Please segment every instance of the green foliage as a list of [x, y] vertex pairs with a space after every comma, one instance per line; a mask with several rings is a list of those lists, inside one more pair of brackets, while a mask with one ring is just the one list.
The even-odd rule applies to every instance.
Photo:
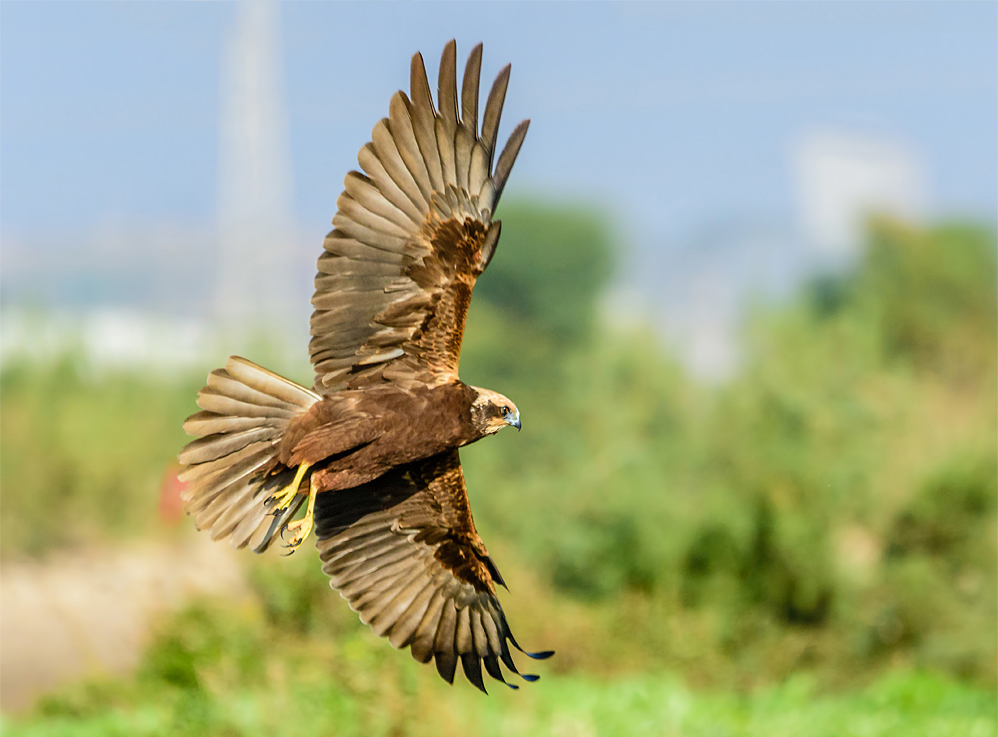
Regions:
[[[591, 604], [639, 595], [661, 600], [670, 620], [688, 621], [702, 651], [727, 653], [713, 675], [732, 667], [780, 674], [786, 639], [806, 632], [808, 655], [842, 672], [864, 669], [902, 653], [918, 662], [994, 683], [998, 610], [992, 585], [995, 569], [996, 411], [994, 239], [990, 232], [952, 226], [925, 232], [884, 221], [874, 225], [866, 258], [851, 275], [818, 279], [794, 303], [757, 314], [747, 333], [748, 360], [739, 378], [713, 391], [693, 384], [640, 335], [614, 339], [600, 334], [566, 343], [546, 342], [544, 327], [526, 319], [516, 323], [516, 345], [525, 347], [520, 364], [505, 359], [510, 328], [484, 307], [473, 315], [469, 333], [503, 338], [469, 340], [464, 371], [478, 383], [499, 388], [520, 405], [525, 432], [464, 450], [466, 471], [483, 528], [506, 538], [562, 592]], [[681, 658], [680, 647], [666, 642], [660, 662]]]
[[943, 227], [933, 232], [920, 232], [897, 223], [879, 222], [873, 230], [865, 269], [860, 278], [861, 299], [865, 300], [878, 324], [886, 356], [903, 358], [929, 369], [945, 372], [955, 379], [993, 366], [998, 316], [995, 309], [996, 255], [993, 233], [962, 226]]
[[597, 299], [611, 278], [611, 246], [608, 228], [599, 217], [575, 207], [536, 206], [521, 201], [502, 207], [502, 239], [493, 261], [476, 287], [475, 295], [515, 319], [527, 321], [544, 330], [549, 338], [562, 341], [576, 339], [587, 334], [594, 322]]
[[994, 517], [998, 490], [998, 461], [990, 452], [978, 455], [955, 458], [926, 479], [908, 504], [895, 515], [888, 534], [886, 552], [889, 558], [896, 559], [914, 555], [945, 556], [958, 565], [972, 564], [979, 555], [974, 537], [982, 532], [980, 521]]
[[3, 410], [0, 414], [0, 466], [3, 514], [0, 518], [0, 549], [5, 557], [14, 554], [38, 554], [54, 547], [84, 544], [134, 531], [144, 533], [155, 526], [158, 495], [164, 474], [186, 438], [181, 426], [184, 418], [191, 413], [200, 383], [194, 376], [171, 382], [125, 373], [93, 375], [72, 355], [52, 365], [25, 363], [6, 368], [0, 376]]

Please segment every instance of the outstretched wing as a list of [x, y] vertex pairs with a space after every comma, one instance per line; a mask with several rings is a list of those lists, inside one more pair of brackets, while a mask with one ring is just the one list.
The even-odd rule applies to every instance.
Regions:
[[[394, 470], [370, 483], [347, 490], [318, 494], [315, 507], [317, 544], [324, 570], [333, 585], [377, 635], [387, 637], [394, 648], [410, 647], [413, 657], [424, 664], [433, 658], [440, 676], [452, 683], [459, 659], [469, 680], [484, 692], [481, 663], [492, 677], [505, 683], [499, 663], [518, 674], [506, 641], [523, 652], [511, 634], [494, 587], [504, 583], [474, 527], [457, 449]], [[534, 658], [548, 658], [552, 653], [525, 653]], [[536, 680], [536, 676], [523, 675], [526, 680]]]
[[371, 141], [359, 151], [358, 160], [365, 173], [350, 171], [320, 258], [312, 305], [310, 356], [316, 372], [315, 390], [323, 394], [390, 380], [404, 387], [440, 384], [455, 380], [466, 315], [474, 283], [490, 261], [499, 237], [500, 223], [491, 219], [530, 122], [524, 120], [514, 129], [493, 170], [493, 157], [510, 67], [501, 70], [488, 97], [480, 132], [477, 128], [481, 44], [473, 48], [464, 73], [459, 112], [456, 69], [456, 46], [453, 40], [444, 49], [440, 65], [438, 95], [439, 111], [434, 107], [421, 55], [413, 56], [411, 68], [411, 98], [399, 91], [390, 99], [389, 116], [374, 127]]

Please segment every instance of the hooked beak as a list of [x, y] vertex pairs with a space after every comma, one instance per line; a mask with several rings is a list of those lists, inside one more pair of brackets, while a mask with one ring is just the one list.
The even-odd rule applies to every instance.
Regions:
[[514, 427], [520, 432], [521, 427], [521, 423], [519, 413], [517, 413], [515, 417], [512, 421], [509, 421], [509, 424]]

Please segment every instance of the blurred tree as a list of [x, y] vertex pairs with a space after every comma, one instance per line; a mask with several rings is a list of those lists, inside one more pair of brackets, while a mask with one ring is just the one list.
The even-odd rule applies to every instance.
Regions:
[[513, 318], [525, 321], [543, 329], [549, 337], [562, 341], [576, 341], [588, 335], [593, 328], [598, 298], [612, 277], [612, 257], [610, 233], [606, 223], [592, 211], [576, 206], [552, 206], [513, 202], [504, 205], [500, 213], [503, 224], [502, 239], [493, 261], [476, 287], [475, 295]]
[[998, 332], [995, 287], [997, 278], [994, 234], [984, 230], [958, 225], [945, 226], [931, 231], [921, 230], [889, 219], [873, 222], [867, 256], [858, 276], [854, 299], [871, 312], [881, 333], [886, 356], [908, 360], [917, 368], [937, 371], [959, 380], [993, 366]]

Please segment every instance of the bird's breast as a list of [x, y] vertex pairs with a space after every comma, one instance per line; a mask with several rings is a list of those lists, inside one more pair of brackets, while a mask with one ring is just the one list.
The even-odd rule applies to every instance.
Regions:
[[397, 466], [417, 461], [466, 444], [476, 439], [471, 423], [470, 404], [462, 385], [445, 385], [440, 387], [405, 390], [389, 387], [331, 397], [323, 410], [322, 427], [315, 432], [336, 432], [339, 427], [351, 427], [357, 441], [352, 452], [343, 452], [345, 446], [331, 438], [327, 446], [342, 454], [328, 466], [331, 471], [357, 472], [365, 476], [379, 474]]
[[473, 430], [471, 425], [470, 404], [452, 384], [412, 392], [392, 410], [393, 416], [387, 425], [392, 429], [384, 438], [386, 452], [394, 450], [407, 458], [406, 462], [432, 456], [445, 450], [464, 445], [471, 441]]

